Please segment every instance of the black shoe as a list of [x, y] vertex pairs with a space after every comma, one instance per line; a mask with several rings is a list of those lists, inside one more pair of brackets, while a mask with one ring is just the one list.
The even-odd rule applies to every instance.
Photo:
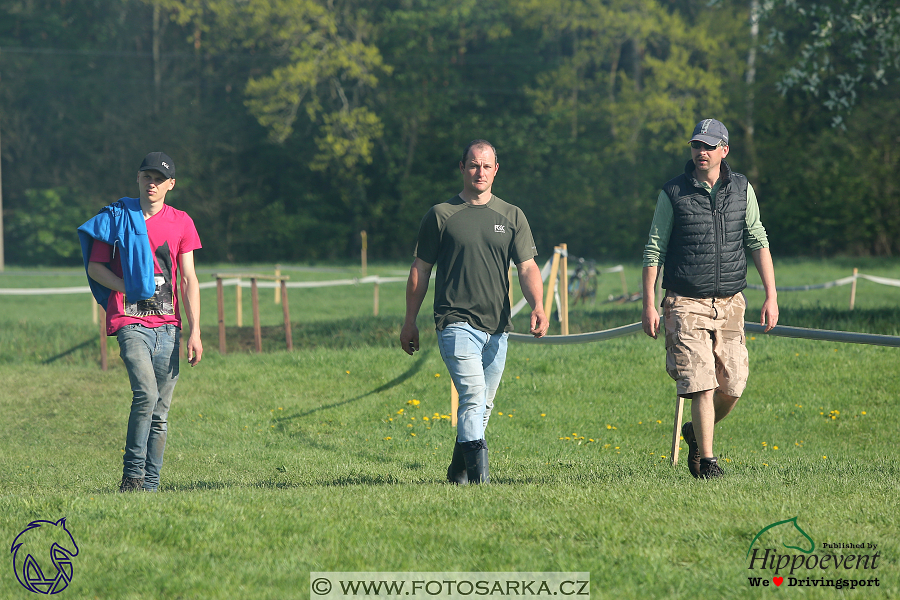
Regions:
[[447, 471], [447, 480], [451, 483], [460, 485], [464, 485], [468, 483], [467, 473], [465, 460], [462, 449], [458, 441], [455, 444], [451, 462]]
[[120, 485], [119, 492], [133, 492], [142, 490], [144, 479], [143, 477], [137, 478], [128, 477], [123, 475]]
[[711, 458], [704, 458], [700, 459], [699, 478], [710, 479], [721, 477], [724, 475], [724, 472], [718, 465], [716, 456]]
[[700, 476], [700, 454], [696, 439], [693, 430], [692, 422], [688, 421], [682, 427], [681, 432], [684, 439], [688, 446], [688, 467], [690, 472], [695, 478]]
[[488, 450], [485, 446], [478, 449], [466, 451], [463, 455], [465, 461], [468, 483], [472, 484], [489, 483], [489, 477]]

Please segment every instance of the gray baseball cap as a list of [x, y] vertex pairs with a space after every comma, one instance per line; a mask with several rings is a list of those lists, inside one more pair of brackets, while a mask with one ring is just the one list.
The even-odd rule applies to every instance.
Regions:
[[727, 146], [729, 142], [729, 137], [727, 128], [720, 121], [713, 119], [704, 119], [697, 124], [693, 131], [692, 137], [688, 142], [698, 141], [715, 146], [721, 143]]

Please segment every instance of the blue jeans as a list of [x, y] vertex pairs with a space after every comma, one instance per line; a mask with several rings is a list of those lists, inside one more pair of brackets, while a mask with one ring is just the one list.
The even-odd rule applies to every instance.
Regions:
[[508, 333], [491, 334], [475, 329], [466, 322], [448, 324], [443, 330], [437, 332], [440, 352], [459, 394], [459, 406], [457, 416], [457, 441], [465, 442], [485, 439], [485, 430], [494, 404], [494, 400], [504, 369], [507, 351]]
[[122, 327], [116, 334], [120, 349], [120, 354], [129, 375], [133, 397], [127, 430], [123, 472], [125, 477], [144, 478], [143, 489], [154, 492], [158, 487], [167, 434], [167, 417], [179, 371], [179, 350], [181, 331], [174, 324], [151, 328], [133, 324]]

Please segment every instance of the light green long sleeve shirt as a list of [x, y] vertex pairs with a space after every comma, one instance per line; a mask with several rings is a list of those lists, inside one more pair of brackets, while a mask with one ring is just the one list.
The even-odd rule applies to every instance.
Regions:
[[[660, 190], [655, 211], [643, 257], [643, 267], [664, 265], [668, 245], [673, 225], [674, 219], [672, 204], [665, 190]], [[745, 216], [744, 245], [750, 252], [763, 248], [769, 247], [766, 231], [761, 221], [757, 197], [753, 188], [748, 181], [746, 212]], [[718, 182], [715, 187], [700, 183], [712, 194], [718, 191]]]

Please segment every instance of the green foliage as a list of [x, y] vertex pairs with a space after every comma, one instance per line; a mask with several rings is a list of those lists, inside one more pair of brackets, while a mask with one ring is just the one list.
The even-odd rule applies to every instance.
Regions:
[[890, 0], [795, 1], [773, 0], [762, 3], [761, 20], [768, 28], [768, 51], [773, 51], [776, 44], [783, 44], [788, 47], [794, 62], [783, 75], [777, 87], [784, 95], [796, 87], [819, 100], [832, 116], [832, 125], [844, 127], [846, 119], [857, 105], [859, 97], [878, 90], [900, 75], [900, 7]]
[[[641, 254], [659, 186], [681, 171], [688, 156], [685, 140], [696, 120], [716, 116], [728, 125], [732, 139], [730, 165], [752, 178], [775, 255], [895, 255], [898, 248], [900, 177], [894, 145], [900, 132], [896, 111], [896, 17], [890, 4], [875, 1], [763, 3], [762, 42], [753, 37], [749, 17], [754, 5], [741, 0], [546, 1], [326, 0], [132, 0], [67, 2], [32, 0], [0, 6], [0, 112], [7, 240], [14, 240], [13, 219], [31, 206], [26, 191], [65, 188], [84, 201], [72, 227], [122, 195], [134, 195], [134, 170], [145, 152], [162, 149], [175, 158], [180, 174], [170, 202], [193, 215], [204, 244], [201, 261], [299, 260], [358, 257], [361, 230], [368, 231], [369, 257], [408, 258], [420, 220], [429, 207], [459, 192], [458, 153], [471, 138], [489, 138], [499, 149], [501, 166], [494, 192], [526, 210], [542, 257], [562, 241], [577, 255], [603, 260], [634, 259]], [[8, 261], [67, 261], [65, 256], [19, 254], [9, 248]], [[843, 128], [829, 126], [837, 114]]]
[[13, 211], [8, 218], [10, 230], [5, 246], [9, 262], [29, 264], [79, 264], [81, 257], [81, 247], [75, 230], [85, 219], [81, 219], [82, 211], [74, 199], [71, 191], [64, 188], [25, 191], [26, 204]]

